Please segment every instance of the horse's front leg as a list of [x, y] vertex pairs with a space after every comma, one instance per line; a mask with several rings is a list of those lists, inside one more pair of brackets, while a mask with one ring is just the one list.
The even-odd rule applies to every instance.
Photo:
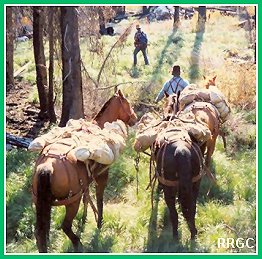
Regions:
[[211, 158], [214, 152], [216, 143], [217, 136], [213, 136], [212, 139], [207, 142], [207, 152], [205, 162], [205, 164], [208, 169], [210, 169], [211, 163]]
[[176, 192], [177, 192], [176, 188], [172, 187], [168, 187], [164, 185], [163, 184], [164, 198], [169, 210], [171, 223], [172, 223], [173, 231], [173, 236], [175, 240], [178, 240], [178, 214], [176, 210], [175, 204]]
[[103, 199], [104, 191], [108, 181], [108, 170], [102, 173], [102, 174], [95, 178], [96, 182], [97, 182], [96, 189], [97, 209], [98, 211], [98, 216], [97, 227], [100, 229], [102, 227], [103, 217]]

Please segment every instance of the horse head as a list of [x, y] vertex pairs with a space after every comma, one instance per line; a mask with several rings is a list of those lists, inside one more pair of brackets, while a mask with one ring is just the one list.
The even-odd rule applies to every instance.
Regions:
[[217, 75], [215, 75], [215, 76], [211, 78], [205, 78], [207, 77], [203, 76], [204, 80], [206, 80], [205, 85], [204, 85], [206, 89], [209, 89], [209, 86], [215, 86], [216, 85], [216, 81], [215, 83]]
[[98, 114], [94, 117], [94, 121], [102, 128], [104, 127], [104, 123], [107, 122], [112, 122], [117, 120], [117, 119], [121, 120], [126, 124], [130, 126], [133, 126], [137, 121], [137, 117], [134, 111], [129, 102], [124, 96], [121, 90], [117, 90], [113, 96], [105, 103]]
[[164, 109], [164, 115], [165, 117], [171, 114], [174, 115], [176, 115], [178, 113], [179, 109], [179, 101], [180, 91], [176, 94], [172, 94], [168, 97], [167, 102], [167, 104], [165, 108]]
[[115, 94], [114, 96], [116, 101], [118, 102], [118, 105], [116, 106], [118, 111], [118, 119], [119, 119], [126, 123], [127, 125], [132, 126], [137, 122], [137, 117], [134, 111], [129, 102], [120, 90], [118, 90]]

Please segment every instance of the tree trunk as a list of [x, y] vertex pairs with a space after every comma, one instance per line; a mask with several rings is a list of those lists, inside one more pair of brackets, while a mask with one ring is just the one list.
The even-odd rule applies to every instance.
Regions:
[[199, 6], [198, 11], [198, 21], [200, 21], [200, 20], [204, 22], [206, 22], [206, 6]]
[[99, 22], [99, 32], [101, 35], [105, 35], [106, 33], [106, 28], [105, 26], [106, 22], [103, 11], [103, 7], [101, 5], [99, 8], [98, 6], [97, 12], [98, 10]]
[[54, 12], [54, 8], [56, 7], [50, 7], [49, 10], [49, 82], [48, 101], [48, 105], [49, 119], [51, 123], [56, 123], [56, 116], [54, 108], [54, 86], [53, 82], [54, 66], [54, 24], [53, 26], [54, 18], [53, 20]]
[[198, 11], [198, 31], [203, 31], [205, 30], [206, 14], [206, 6], [199, 6]]
[[146, 6], [142, 6], [142, 11], [143, 15], [145, 15], [149, 13], [150, 7]]
[[14, 85], [14, 75], [13, 60], [14, 40], [14, 32], [12, 14], [12, 7], [6, 7], [6, 86], [7, 90], [13, 87]]
[[43, 7], [39, 6], [35, 6], [34, 8], [33, 6], [33, 40], [34, 54], [36, 69], [36, 77], [38, 93], [40, 105], [40, 110], [39, 117], [42, 118], [47, 118], [48, 116], [48, 99], [47, 74], [46, 62], [44, 52], [43, 34], [44, 18], [44, 11]]
[[179, 6], [175, 6], [174, 13], [174, 28], [177, 28], [180, 20], [179, 17], [179, 8], [180, 10]]
[[76, 7], [61, 7], [61, 22], [62, 44], [62, 60], [63, 92], [63, 98], [62, 113], [61, 120], [59, 125], [63, 127], [67, 122], [70, 118], [77, 119], [84, 117], [83, 106], [83, 97], [82, 86], [81, 67], [80, 52], [78, 30], [78, 20]]

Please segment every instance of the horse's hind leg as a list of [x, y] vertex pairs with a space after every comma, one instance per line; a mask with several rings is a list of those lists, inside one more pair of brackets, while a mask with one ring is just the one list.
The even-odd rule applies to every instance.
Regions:
[[[191, 214], [192, 218], [191, 217], [190, 222], [188, 224], [190, 229], [191, 235], [191, 239], [195, 239], [195, 238], [197, 234], [197, 230], [195, 224], [196, 205], [197, 199], [199, 192], [200, 184], [200, 180], [196, 182], [193, 185], [193, 201], [192, 216]], [[192, 232], [191, 230], [192, 228]]]
[[96, 194], [97, 204], [98, 216], [97, 227], [100, 229], [102, 227], [103, 217], [103, 197], [105, 188], [107, 184], [108, 178], [108, 170], [107, 170], [104, 172], [96, 178], [97, 185], [96, 186]]
[[[194, 183], [192, 187], [188, 186], [186, 191], [183, 191], [182, 188], [184, 187], [180, 186], [180, 193], [179, 198], [183, 215], [187, 222], [189, 229], [190, 229], [191, 237], [192, 240], [195, 239], [195, 238], [197, 234], [197, 230], [195, 224], [196, 203], [197, 193], [197, 188], [195, 188]], [[191, 190], [188, 189], [190, 188]]]
[[172, 187], [168, 187], [163, 185], [164, 197], [164, 198], [169, 210], [171, 223], [172, 223], [173, 231], [173, 236], [175, 240], [178, 240], [178, 215], [175, 207], [176, 189]]
[[78, 211], [79, 206], [81, 198], [79, 200], [71, 204], [67, 205], [66, 206], [66, 214], [64, 220], [62, 224], [62, 228], [66, 235], [68, 236], [72, 243], [74, 247], [75, 252], [77, 252], [79, 248], [79, 244], [81, 247], [81, 243], [79, 237], [74, 234], [72, 230], [72, 223]]

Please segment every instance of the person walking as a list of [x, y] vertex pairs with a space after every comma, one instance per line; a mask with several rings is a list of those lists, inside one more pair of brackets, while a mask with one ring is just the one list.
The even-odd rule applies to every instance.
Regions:
[[149, 65], [149, 63], [146, 51], [147, 51], [147, 47], [148, 41], [147, 36], [141, 29], [140, 25], [136, 25], [136, 28], [137, 32], [135, 33], [134, 40], [134, 44], [135, 48], [134, 53], [134, 66], [138, 65], [137, 64], [137, 55], [141, 50], [144, 58], [145, 65]]
[[173, 76], [169, 81], [165, 82], [165, 83], [160, 91], [157, 96], [155, 100], [156, 103], [163, 99], [166, 96], [168, 96], [175, 93], [176, 95], [179, 91], [181, 92], [188, 84], [189, 86], [189, 82], [180, 77], [180, 67], [179, 65], [175, 65], [174, 67], [173, 65], [172, 74]]

